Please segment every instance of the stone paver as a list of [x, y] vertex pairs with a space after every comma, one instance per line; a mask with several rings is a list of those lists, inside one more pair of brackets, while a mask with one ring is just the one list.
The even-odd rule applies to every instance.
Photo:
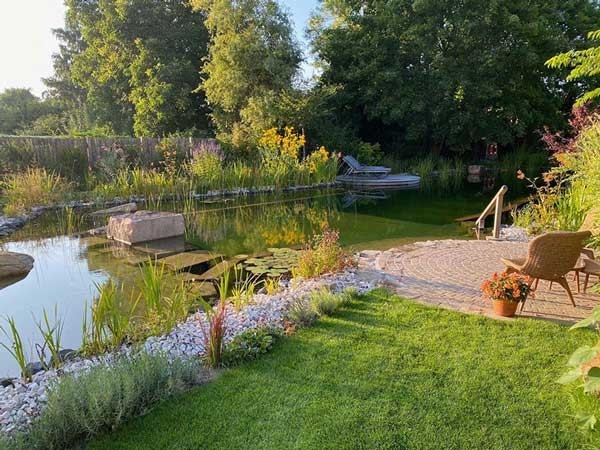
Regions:
[[[495, 272], [501, 272], [504, 268], [500, 258], [526, 257], [528, 243], [500, 241], [444, 240], [417, 243], [381, 252], [363, 252], [359, 260], [359, 265], [362, 270], [374, 270], [384, 275], [384, 281], [399, 294], [425, 304], [443, 307], [469, 313], [492, 315], [491, 303], [482, 297], [480, 285]], [[594, 307], [600, 304], [600, 294], [577, 294], [575, 281], [570, 282], [577, 307], [573, 307], [563, 289], [555, 284], [550, 292], [548, 282], [540, 281], [535, 298], [527, 300], [522, 316], [539, 318], [572, 323], [589, 315]]]

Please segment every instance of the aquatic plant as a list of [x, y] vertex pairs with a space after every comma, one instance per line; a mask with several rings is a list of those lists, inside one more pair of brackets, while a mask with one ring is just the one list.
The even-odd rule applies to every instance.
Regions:
[[122, 285], [117, 286], [111, 279], [103, 284], [95, 284], [98, 294], [89, 311], [89, 321], [87, 305], [84, 314], [84, 319], [82, 327], [83, 337], [81, 350], [85, 354], [96, 354], [118, 347], [127, 341], [132, 336], [133, 321], [136, 308], [139, 299], [126, 300]]
[[258, 276], [279, 277], [290, 272], [292, 268], [297, 266], [298, 260], [300, 255], [299, 251], [288, 248], [269, 248], [268, 251], [272, 253], [272, 256], [249, 258], [244, 263], [244, 269], [253, 274]]
[[230, 283], [231, 269], [227, 269], [219, 278], [216, 287], [220, 302], [224, 302], [228, 299], [230, 291]]
[[[53, 368], [58, 369], [61, 363], [61, 343], [64, 326], [64, 321], [58, 316], [58, 306], [55, 304], [54, 313], [54, 319], [51, 325], [46, 309], [43, 309], [43, 321], [41, 320], [36, 322], [36, 326], [42, 337], [43, 341], [43, 346], [36, 345], [37, 353], [40, 360], [46, 369], [48, 369], [52, 366]], [[50, 362], [49, 364], [45, 357], [45, 352], [46, 348], [50, 354]]]
[[0, 346], [4, 348], [13, 358], [19, 366], [21, 375], [24, 379], [31, 380], [31, 374], [28, 369], [28, 359], [25, 353], [25, 349], [24, 344], [13, 317], [6, 317], [6, 321], [10, 330], [7, 331], [4, 327], [0, 326], [0, 330], [10, 342], [7, 344], [0, 342]]
[[238, 312], [244, 306], [251, 303], [255, 293], [257, 285], [258, 276], [255, 275], [251, 276], [246, 273], [241, 265], [237, 265], [234, 267], [235, 281], [231, 293], [231, 300], [234, 307]]
[[168, 333], [176, 324], [187, 316], [191, 302], [184, 282], [174, 282], [167, 270], [164, 263], [154, 263], [151, 259], [141, 267], [138, 280], [139, 298], [143, 303], [144, 318], [136, 327], [136, 334], [138, 339], [151, 334], [161, 334]]

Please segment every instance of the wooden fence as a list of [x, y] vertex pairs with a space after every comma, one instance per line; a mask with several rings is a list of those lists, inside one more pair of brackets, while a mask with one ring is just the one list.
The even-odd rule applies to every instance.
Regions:
[[[10, 147], [16, 151], [21, 150], [27, 152], [29, 156], [42, 165], [56, 164], [65, 160], [65, 153], [73, 156], [73, 152], [80, 151], [87, 161], [87, 165], [93, 168], [103, 152], [113, 151], [119, 148], [128, 149], [136, 149], [139, 153], [140, 160], [144, 162], [155, 161], [158, 155], [157, 146], [162, 140], [161, 138], [151, 138], [147, 137], [137, 138], [122, 137], [116, 138], [93, 138], [89, 137], [81, 138], [45, 137], [0, 136], [0, 150]], [[180, 138], [168, 138], [169, 143], [180, 151], [184, 151], [187, 156], [191, 156], [193, 150], [199, 148], [218, 150], [220, 146], [216, 139], [178, 137]]]

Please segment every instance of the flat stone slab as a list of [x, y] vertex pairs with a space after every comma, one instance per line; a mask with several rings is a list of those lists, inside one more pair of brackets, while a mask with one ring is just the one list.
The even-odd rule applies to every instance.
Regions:
[[137, 203], [128, 203], [126, 204], [120, 205], [106, 209], [99, 210], [91, 213], [90, 215], [94, 217], [101, 216], [108, 216], [124, 214], [135, 213], [137, 210]]
[[196, 281], [216, 281], [226, 272], [231, 269], [237, 264], [246, 259], [247, 259], [247, 255], [235, 257], [229, 260], [223, 261], [217, 264], [207, 271], [202, 274], [197, 276]]
[[84, 237], [80, 239], [80, 242], [85, 245], [86, 249], [92, 250], [99, 249], [107, 246], [111, 242], [104, 237], [96, 236], [90, 236], [88, 237]]
[[203, 264], [222, 258], [222, 255], [214, 254], [210, 252], [201, 250], [196, 250], [169, 256], [162, 260], [168, 269], [177, 272], [188, 270], [196, 266]]
[[183, 235], [185, 231], [184, 216], [180, 214], [165, 212], [140, 211], [132, 214], [126, 214], [110, 217], [107, 229], [107, 238], [130, 245], [174, 237]]
[[170, 256], [196, 249], [195, 247], [190, 247], [184, 240], [182, 235], [178, 237], [170, 238], [136, 244], [131, 247], [137, 251], [151, 256], [157, 259], [161, 259]]

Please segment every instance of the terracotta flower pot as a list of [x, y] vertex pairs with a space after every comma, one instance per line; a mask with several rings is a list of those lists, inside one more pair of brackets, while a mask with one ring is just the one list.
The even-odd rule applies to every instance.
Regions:
[[493, 309], [495, 314], [500, 316], [507, 317], [513, 317], [515, 314], [519, 303], [503, 300], [493, 300]]

